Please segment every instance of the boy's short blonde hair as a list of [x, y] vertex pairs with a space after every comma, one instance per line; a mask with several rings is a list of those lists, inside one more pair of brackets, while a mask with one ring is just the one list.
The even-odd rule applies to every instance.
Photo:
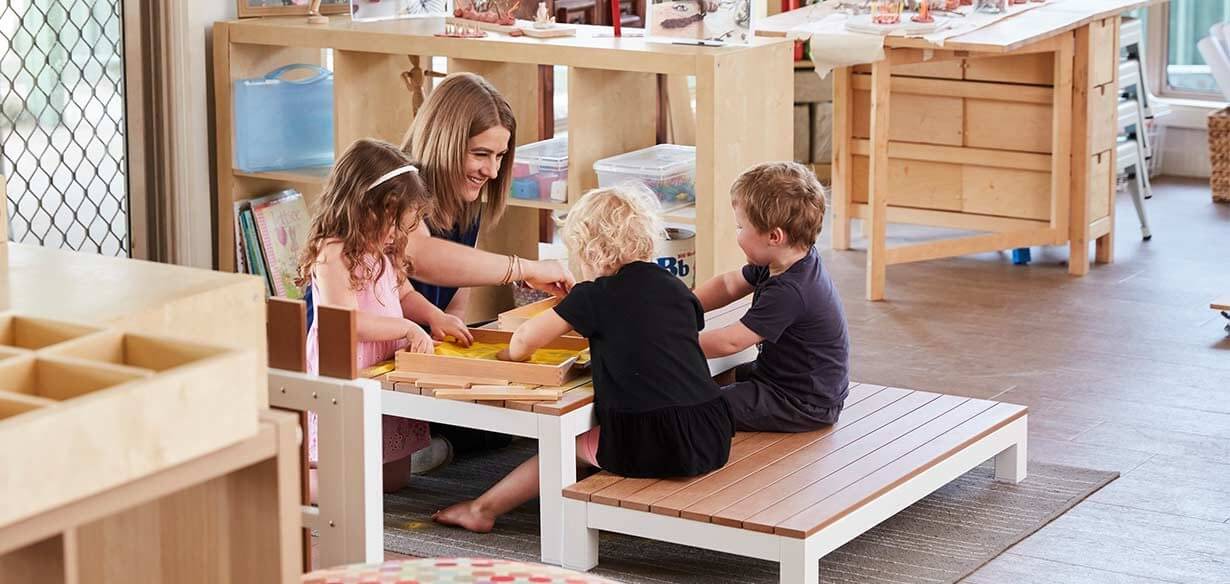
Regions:
[[664, 229], [658, 215], [660, 206], [655, 197], [642, 185], [627, 184], [614, 187], [594, 189], [585, 194], [569, 211], [562, 227], [562, 237], [569, 251], [582, 263], [600, 273], [609, 274], [634, 261], [653, 261], [656, 243], [664, 237]]
[[782, 229], [791, 245], [804, 249], [812, 247], [821, 229], [826, 207], [824, 189], [810, 169], [796, 162], [770, 162], [757, 165], [743, 172], [733, 184], [731, 194], [733, 204], [738, 206], [755, 229], [764, 234], [776, 228]]

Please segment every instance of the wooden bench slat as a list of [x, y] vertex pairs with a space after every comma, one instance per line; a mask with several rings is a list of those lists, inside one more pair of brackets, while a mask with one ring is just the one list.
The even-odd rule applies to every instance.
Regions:
[[625, 480], [624, 477], [605, 471], [601, 471], [589, 477], [584, 480], [565, 489], [563, 493], [565, 498], [584, 501], [589, 501], [592, 494]]
[[999, 403], [942, 434], [846, 488], [779, 523], [774, 532], [781, 535], [800, 538], [809, 536], [972, 444], [1025, 415], [1028, 409], [1020, 405]]
[[[623, 500], [620, 506], [640, 510], [652, 510], [652, 505], [667, 497], [686, 489], [694, 495], [697, 490], [706, 495], [721, 487], [710, 486], [716, 483], [717, 475], [723, 472], [725, 477], [730, 477], [741, 468], [749, 467], [748, 456], [753, 455], [754, 462], [761, 462], [754, 467], [761, 468], [798, 448], [783, 450], [780, 445], [785, 442], [797, 442], [800, 436], [816, 435], [816, 432], [805, 434], [782, 434], [778, 439], [760, 446], [753, 452], [745, 452], [751, 447], [745, 443], [742, 449], [736, 450], [734, 443], [727, 463], [723, 468], [701, 476], [684, 479], [662, 481]], [[859, 384], [852, 384], [849, 391], [842, 415], [846, 416], [848, 411], [854, 411], [853, 417], [857, 418], [862, 416], [854, 406], [885, 389], [881, 386], [874, 386]], [[741, 479], [746, 473], [728, 479], [727, 484]], [[819, 431], [826, 433], [832, 427]], [[697, 497], [693, 496], [690, 501], [695, 501]], [[813, 440], [820, 439], [817, 434]], [[902, 391], [901, 396], [909, 392]]]
[[[661, 482], [682, 482], [692, 479], [660, 479], [638, 478], [624, 478], [626, 479], [605, 489], [594, 493], [590, 498], [592, 502], [614, 506], [625, 506], [625, 502], [643, 490], [650, 488]], [[732, 449], [737, 448], [742, 444], [774, 438], [777, 434], [769, 434], [766, 439], [763, 434], [752, 432], [742, 432], [732, 437]], [[647, 506], [639, 509], [648, 511]]]
[[[682, 518], [706, 522], [720, 522], [720, 512], [744, 501], [758, 510], [780, 499], [775, 498], [770, 501], [752, 501], [748, 499], [761, 493], [776, 483], [787, 478], [816, 463], [891, 422], [915, 411], [940, 397], [935, 394], [905, 390], [906, 395], [866, 417], [843, 425], [817, 441], [767, 466], [756, 473], [712, 494], [704, 499], [683, 502], [676, 505], [676, 499], [669, 502], [672, 507], [687, 505], [678, 512]], [[733, 521], [736, 527], [741, 525], [741, 521]], [[790, 493], [782, 493], [779, 497], [783, 497]]]
[[802, 434], [786, 434], [784, 439], [760, 451], [753, 456], [729, 463], [723, 468], [693, 480], [672, 491], [659, 490], [655, 493], [637, 493], [635, 500], [650, 495], [660, 495], [650, 501], [635, 501], [648, 504], [652, 512], [666, 515], [677, 516], [687, 507], [753, 475], [804, 448], [821, 440], [833, 432], [850, 425], [882, 409], [886, 406], [910, 394], [909, 390], [883, 388], [872, 396], [858, 401], [845, 407], [838, 422], [829, 428]]
[[1230, 296], [1226, 296], [1216, 300], [1211, 303], [1211, 308], [1217, 310], [1221, 310], [1230, 311]]
[[[644, 480], [654, 481], [656, 479], [630, 479], [605, 471], [601, 471], [580, 482], [569, 487], [564, 490], [564, 497], [586, 501], [592, 500], [593, 495], [625, 481]], [[747, 439], [750, 433], [743, 433], [735, 436], [731, 442], [735, 442]]]
[[[694, 478], [662, 480], [649, 487], [620, 500], [620, 506], [643, 511], [649, 511], [651, 502], [661, 498], [660, 492], [665, 491], [674, 492], [695, 481], [709, 475]], [[752, 435], [748, 438], [732, 445], [727, 464], [736, 463], [754, 455], [790, 436], [786, 434], [772, 433], [739, 433]]]
[[743, 528], [773, 534], [779, 524], [873, 473], [937, 437], [994, 407], [995, 403], [981, 400], [966, 400], [957, 407], [953, 408], [923, 424], [912, 429], [895, 426], [887, 428], [894, 434], [887, 443], [814, 482], [779, 502], [744, 520]]
[[[745, 522], [802, 491], [813, 484], [857, 461], [894, 440], [910, 430], [919, 427], [968, 401], [964, 398], [916, 392], [922, 398], [927, 398], [928, 402], [905, 415], [901, 416], [866, 434], [854, 439], [838, 434], [820, 443], [834, 442], [839, 447], [818, 460], [811, 458], [803, 468], [794, 467], [795, 472], [761, 489], [756, 493], [713, 515], [712, 522], [735, 527], [746, 527]], [[771, 532], [772, 524], [765, 528]]]

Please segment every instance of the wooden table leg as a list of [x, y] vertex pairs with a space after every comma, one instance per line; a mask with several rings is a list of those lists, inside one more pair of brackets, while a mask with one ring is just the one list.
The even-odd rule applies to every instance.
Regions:
[[869, 189], [869, 205], [870, 217], [868, 234], [867, 285], [867, 297], [874, 302], [885, 298], [887, 244], [886, 233], [887, 198], [889, 193], [889, 164], [888, 153], [890, 109], [890, 62], [887, 58], [872, 65], [871, 110], [871, 147]]
[[1072, 138], [1072, 156], [1069, 225], [1069, 274], [1082, 276], [1088, 273], [1090, 265], [1088, 246], [1089, 241], [1090, 203], [1091, 142], [1090, 107], [1092, 85], [1091, 76], [1091, 47], [1090, 28], [1086, 26], [1076, 30], [1073, 79]]
[[851, 151], [852, 131], [852, 102], [851, 69], [845, 67], [834, 70], [834, 104], [832, 138], [833, 149], [831, 198], [833, 215], [831, 241], [833, 250], [850, 250], [851, 228], [850, 214], [852, 179], [852, 155]]
[[563, 504], [562, 490], [576, 482], [576, 465], [575, 436], [564, 430], [569, 427], [564, 416], [540, 415], [538, 443], [539, 452], [541, 561], [559, 566], [562, 562]]

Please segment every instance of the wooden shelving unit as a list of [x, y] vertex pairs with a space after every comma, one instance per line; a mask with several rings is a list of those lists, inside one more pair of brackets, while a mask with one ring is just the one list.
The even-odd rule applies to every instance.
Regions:
[[312, 170], [246, 174], [233, 170], [232, 85], [235, 80], [260, 76], [286, 63], [323, 63], [322, 50], [332, 50], [335, 99], [334, 117], [335, 141], [338, 152], [356, 138], [373, 137], [399, 144], [412, 120], [411, 100], [400, 74], [410, 68], [409, 56], [447, 56], [449, 72], [468, 71], [484, 76], [508, 98], [518, 118], [518, 146], [548, 137], [537, 135], [540, 99], [537, 70], [540, 65], [568, 66], [569, 181], [568, 204], [510, 200], [510, 208], [501, 222], [479, 238], [481, 247], [535, 259], [540, 209], [563, 209], [597, 183], [594, 161], [656, 144], [659, 105], [658, 76], [675, 82], [695, 77], [697, 93], [694, 121], [697, 158], [695, 221], [697, 228], [697, 281], [739, 266], [744, 259], [735, 242], [728, 190], [738, 173], [757, 162], [790, 159], [791, 116], [792, 42], [779, 39], [758, 39], [746, 47], [700, 47], [648, 42], [642, 38], [611, 38], [606, 27], [581, 27], [577, 36], [557, 39], [516, 38], [494, 33], [484, 39], [458, 39], [433, 36], [443, 30], [443, 19], [415, 19], [357, 24], [344, 17], [333, 17], [328, 25], [307, 25], [301, 16], [216, 23], [213, 30], [218, 179], [217, 254], [220, 269], [233, 270], [233, 202], [283, 187], [299, 188], [311, 204], [322, 185], [322, 174]]

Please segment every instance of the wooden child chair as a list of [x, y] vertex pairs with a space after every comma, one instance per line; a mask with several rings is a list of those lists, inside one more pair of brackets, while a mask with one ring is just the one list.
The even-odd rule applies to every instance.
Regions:
[[[310, 572], [314, 565], [337, 566], [359, 557], [370, 563], [383, 560], [382, 535], [376, 527], [363, 532], [352, 529], [352, 525], [379, 525], [377, 521], [355, 522], [344, 519], [355, 514], [378, 517], [380, 511], [364, 502], [379, 501], [380, 485], [379, 465], [364, 465], [364, 458], [380, 454], [380, 424], [346, 424], [346, 420], [365, 415], [379, 420], [379, 382], [356, 378], [356, 327], [354, 311], [325, 306], [316, 307], [320, 342], [319, 375], [307, 375], [306, 337], [306, 305], [301, 301], [275, 297], [268, 300], [267, 311], [270, 405], [298, 413], [303, 436], [300, 460], [304, 534], [304, 572]], [[317, 412], [320, 433], [330, 439], [320, 442], [320, 469], [350, 477], [345, 481], [327, 481], [318, 487], [315, 505], [310, 501], [312, 469], [308, 463], [307, 411]], [[318, 533], [317, 553], [313, 554], [311, 530]]]

